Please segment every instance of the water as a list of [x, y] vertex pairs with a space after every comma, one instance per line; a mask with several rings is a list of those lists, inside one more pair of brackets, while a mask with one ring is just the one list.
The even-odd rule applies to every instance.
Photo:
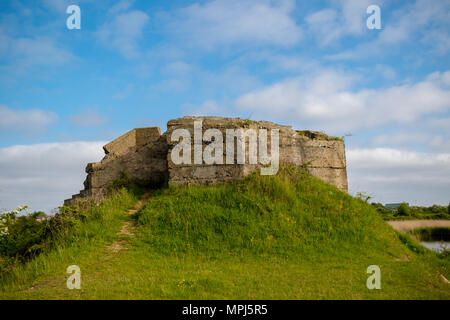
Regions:
[[450, 250], [450, 242], [439, 241], [433, 242], [428, 242], [422, 241], [419, 243], [425, 247], [431, 250], [439, 252], [443, 252], [445, 250]]

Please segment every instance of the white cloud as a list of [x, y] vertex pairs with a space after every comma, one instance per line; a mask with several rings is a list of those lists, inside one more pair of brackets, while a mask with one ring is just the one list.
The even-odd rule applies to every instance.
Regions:
[[218, 70], [212, 71], [178, 61], [179, 62], [170, 63], [162, 68], [162, 74], [168, 77], [151, 86], [154, 89], [175, 92], [179, 93], [190, 89], [195, 86], [199, 96], [204, 95], [209, 96], [217, 94], [218, 96], [242, 94], [260, 86], [259, 79], [248, 71], [233, 64], [224, 66]]
[[42, 4], [47, 8], [58, 12], [61, 13], [65, 12], [66, 8], [71, 4], [73, 4], [73, 1], [67, 0], [41, 0]]
[[149, 17], [145, 12], [137, 10], [119, 14], [112, 18], [112, 21], [106, 23], [101, 27], [97, 33], [97, 35], [102, 42], [118, 50], [125, 58], [138, 58], [141, 54], [139, 45], [139, 41], [142, 37], [144, 28], [149, 22]]
[[[447, 118], [447, 128], [439, 128], [440, 123], [436, 121], [419, 121], [424, 123], [411, 125], [408, 132], [404, 129], [396, 130], [392, 133], [385, 133], [377, 135], [371, 139], [369, 144], [372, 146], [383, 147], [396, 147], [407, 148], [410, 150], [424, 149], [433, 152], [450, 152], [450, 136], [449, 131], [450, 123]], [[432, 123], [437, 123], [436, 127], [429, 127]]]
[[425, 127], [429, 129], [432, 129], [444, 132], [448, 134], [450, 134], [450, 117], [446, 116], [448, 117], [435, 118], [431, 118], [421, 121], [421, 124]]
[[395, 69], [387, 65], [380, 64], [376, 64], [374, 69], [374, 73], [379, 74], [383, 77], [388, 80], [392, 80], [396, 78], [397, 76]]
[[218, 102], [212, 101], [205, 101], [202, 105], [198, 106], [190, 105], [184, 105], [183, 108], [186, 112], [187, 115], [200, 116], [230, 116], [229, 112], [231, 111], [217, 103]]
[[277, 53], [269, 49], [263, 49], [261, 50], [252, 50], [238, 56], [233, 62], [233, 64], [243, 66], [245, 65], [264, 64], [264, 69], [261, 69], [265, 72], [275, 73], [279, 74], [281, 72], [285, 73], [288, 72], [294, 74], [316, 72], [321, 66], [318, 60], [298, 54], [293, 54]]
[[0, 57], [9, 62], [9, 64], [14, 66], [16, 72], [36, 65], [49, 66], [60, 66], [66, 64], [75, 59], [75, 57], [72, 53], [56, 44], [54, 40], [46, 37], [23, 38], [16, 38], [10, 37], [2, 32], [0, 28]]
[[159, 91], [164, 91], [174, 93], [182, 93], [188, 90], [191, 85], [191, 80], [187, 78], [183, 77], [177, 78], [179, 77], [173, 77], [166, 79], [162, 80], [156, 84], [152, 85], [151, 88], [156, 90]]
[[259, 1], [247, 0], [216, 0], [202, 4], [197, 3], [176, 11], [174, 15], [169, 17], [168, 28], [170, 32], [188, 39], [193, 45], [209, 49], [217, 46], [237, 44], [242, 45], [267, 45], [288, 46], [297, 44], [301, 37], [302, 33], [300, 28], [291, 16], [295, 6], [294, 0], [263, 0]]
[[[46, 78], [49, 73], [62, 66], [66, 66], [72, 62], [79, 60], [67, 47], [59, 42], [56, 34], [51, 35], [51, 24], [39, 25], [30, 25], [29, 19], [33, 16], [23, 16], [25, 9], [18, 9], [21, 13], [15, 14], [2, 15], [0, 19], [0, 81], [5, 85], [10, 86], [24, 78], [29, 79], [31, 77]], [[20, 33], [23, 27], [25, 31]]]
[[359, 191], [363, 191], [374, 197], [374, 201], [383, 203], [407, 201], [411, 204], [425, 205], [438, 204], [447, 205], [450, 201], [450, 153], [424, 153], [383, 148], [369, 149], [355, 149], [349, 148], [347, 152], [347, 165], [350, 193], [354, 194]]
[[108, 117], [104, 116], [93, 110], [87, 110], [78, 114], [72, 115], [70, 118], [71, 123], [76, 126], [83, 127], [98, 127], [108, 122]]
[[200, 79], [203, 78], [197, 75], [202, 71], [195, 66], [179, 60], [175, 60], [161, 67], [161, 74], [165, 76], [165, 78], [150, 87], [159, 91], [166, 91], [174, 93], [181, 93], [187, 91], [190, 87], [192, 83], [192, 79], [195, 77]]
[[448, 83], [449, 71], [442, 73], [435, 73], [418, 83], [375, 89], [351, 90], [353, 83], [356, 79], [352, 76], [332, 71], [324, 71], [313, 77], [309, 76], [293, 78], [241, 96], [236, 101], [237, 108], [242, 111], [253, 111], [258, 117], [300, 123], [318, 129], [329, 131], [356, 130], [362, 128], [371, 128], [390, 123], [412, 123], [424, 115], [442, 112], [450, 110], [450, 87]]
[[309, 31], [314, 35], [317, 42], [323, 46], [333, 43], [345, 36], [352, 35], [362, 35], [366, 28], [365, 19], [367, 17], [366, 12], [366, 8], [371, 4], [375, 4], [370, 0], [345, 0], [341, 1], [335, 1], [336, 5], [335, 8], [329, 8], [320, 10], [309, 15], [305, 18]]
[[124, 99], [130, 96], [134, 91], [136, 89], [134, 84], [130, 83], [123, 87], [115, 93], [112, 96], [113, 99]]
[[446, 134], [448, 135], [442, 134], [444, 135], [436, 135], [431, 138], [428, 142], [431, 150], [435, 150], [441, 152], [450, 152], [450, 135]]
[[108, 10], [108, 14], [113, 15], [117, 14], [117, 13], [126, 11], [133, 5], [135, 1], [133, 0], [124, 0], [120, 1], [114, 5]]
[[[432, 7], [427, 0], [418, 0], [413, 3], [405, 6], [393, 14], [393, 21], [385, 24], [385, 26], [380, 34], [380, 42], [389, 44], [393, 44], [408, 40], [419, 32], [423, 32], [424, 27], [430, 24], [435, 24], [448, 22], [450, 5], [449, 1], [438, 1]], [[441, 30], [445, 33], [448, 34], [445, 30]], [[425, 33], [429, 33], [428, 29]]]
[[388, 21], [383, 14], [383, 6], [381, 7], [382, 23], [382, 29], [376, 39], [369, 42], [362, 42], [354, 48], [329, 56], [330, 59], [357, 59], [374, 57], [381, 54], [385, 55], [394, 52], [394, 48], [398, 47], [407, 43], [414, 43], [416, 46], [428, 48], [430, 53], [444, 54], [450, 51], [450, 34], [449, 30], [450, 22], [450, 1], [434, 1], [432, 7], [427, 0], [418, 0], [413, 3], [408, 3], [400, 8], [392, 14]]
[[404, 132], [405, 133], [382, 134], [375, 136], [371, 141], [371, 145], [382, 146], [403, 146], [407, 144], [415, 144], [416, 146], [420, 143], [421, 144], [428, 141], [432, 139], [432, 137], [430, 134], [422, 132], [420, 133], [408, 132]]
[[183, 76], [188, 75], [194, 71], [196, 67], [183, 61], [174, 61], [169, 63], [162, 68], [162, 71], [167, 74], [175, 76]]
[[32, 210], [44, 210], [48, 213], [54, 208], [62, 204], [63, 200], [68, 198], [82, 189], [85, 176], [84, 168], [88, 162], [99, 161], [104, 156], [102, 146], [107, 142], [101, 141], [97, 142], [85, 142], [53, 143], [29, 145], [18, 145], [6, 148], [0, 148], [0, 208], [10, 209], [22, 204], [30, 205]]
[[58, 116], [55, 113], [39, 109], [17, 110], [12, 109], [6, 106], [0, 105], [0, 131], [9, 130], [19, 132], [41, 132], [45, 130], [47, 126], [55, 122]]

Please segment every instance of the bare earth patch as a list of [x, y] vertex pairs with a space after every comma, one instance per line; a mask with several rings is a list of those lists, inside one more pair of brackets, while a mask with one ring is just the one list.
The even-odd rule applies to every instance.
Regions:
[[443, 281], [448, 284], [450, 284], [450, 281], [447, 279], [441, 274], [440, 276]]
[[[116, 253], [124, 249], [126, 249], [125, 244], [126, 244], [125, 241], [115, 241], [114, 243], [107, 247], [108, 251], [112, 253]], [[109, 255], [108, 257], [110, 257]]]
[[[127, 221], [122, 224], [121, 230], [116, 234], [119, 236], [124, 236], [135, 237], [135, 220], [130, 220], [132, 221]], [[106, 257], [110, 258], [112, 253], [114, 254], [122, 250], [126, 249], [127, 241], [122, 239], [123, 240], [117, 240], [107, 247], [107, 248], [110, 253], [111, 254]], [[130, 216], [136, 213], [142, 209], [146, 201], [151, 195], [151, 193], [145, 193], [141, 198], [136, 204], [134, 208], [129, 210], [126, 214], [126, 216]]]
[[124, 223], [118, 235], [125, 235], [134, 237], [134, 233], [135, 225], [134, 221], [128, 221]]
[[395, 261], [409, 261], [409, 257], [407, 255], [403, 255], [395, 259]]

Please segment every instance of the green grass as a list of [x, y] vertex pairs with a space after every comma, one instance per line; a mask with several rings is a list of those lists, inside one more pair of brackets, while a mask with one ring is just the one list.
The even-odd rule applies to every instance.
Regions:
[[339, 137], [329, 136], [325, 134], [320, 132], [313, 135], [310, 134], [310, 131], [304, 130], [297, 130], [296, 132], [300, 135], [309, 137], [309, 138], [318, 140], [331, 141], [339, 141], [343, 142], [344, 141], [344, 137]]
[[95, 206], [89, 209], [88, 217], [79, 220], [71, 235], [60, 240], [55, 240], [54, 249], [41, 255], [26, 263], [16, 265], [10, 272], [0, 275], [0, 298], [6, 290], [29, 288], [36, 284], [40, 284], [42, 281], [50, 283], [57, 279], [50, 276], [53, 274], [59, 276], [63, 275], [58, 271], [66, 270], [67, 266], [75, 264], [85, 264], [95, 263], [95, 259], [100, 256], [99, 248], [102, 248], [116, 239], [116, 232], [120, 229], [125, 218], [123, 212], [133, 206], [137, 199], [132, 193], [122, 189], [103, 202], [101, 206], [97, 207]]
[[[136, 201], [135, 196], [123, 190], [98, 208], [104, 217], [83, 222], [74, 235], [76, 241], [67, 241], [58, 248], [16, 268], [12, 273], [0, 277], [0, 298], [7, 299], [450, 299], [450, 286], [442, 281], [441, 275], [450, 278], [448, 256], [438, 255], [421, 247], [408, 236], [396, 233], [368, 203], [354, 198], [296, 169], [286, 167], [276, 176], [261, 176], [254, 174], [239, 182], [209, 187], [193, 186], [159, 189], [146, 203], [143, 209], [133, 216], [124, 214]], [[73, 264], [80, 266], [82, 274], [82, 290], [67, 290], [65, 283], [67, 278], [66, 267]], [[378, 265], [381, 269], [381, 290], [368, 290], [366, 285], [368, 265]], [[136, 220], [135, 235], [117, 235], [125, 220]], [[113, 254], [106, 248], [112, 243], [121, 239], [125, 249]]]

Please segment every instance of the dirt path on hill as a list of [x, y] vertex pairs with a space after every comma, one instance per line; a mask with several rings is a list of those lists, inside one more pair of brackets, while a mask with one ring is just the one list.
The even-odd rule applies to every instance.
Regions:
[[[128, 220], [123, 222], [121, 229], [116, 234], [118, 239], [116, 240], [110, 245], [106, 247], [107, 251], [107, 255], [105, 257], [106, 260], [113, 258], [119, 251], [126, 250], [130, 240], [130, 238], [135, 237], [135, 220], [132, 216], [141, 210], [144, 206], [146, 202], [152, 195], [154, 191], [149, 191], [151, 192], [144, 193], [136, 203], [134, 207], [126, 212], [125, 216]], [[61, 278], [51, 278], [36, 284], [22, 291], [25, 292], [43, 288], [49, 286], [59, 286], [63, 280], [62, 276]]]
[[415, 229], [430, 228], [450, 228], [450, 220], [404, 220], [400, 221], [387, 221], [393, 228], [399, 231], [406, 232], [408, 232]]
[[132, 219], [124, 222], [120, 231], [116, 234], [119, 238], [118, 240], [114, 241], [111, 245], [107, 247], [109, 253], [107, 257], [108, 258], [112, 257], [112, 255], [122, 250], [126, 249], [126, 244], [129, 242], [126, 238], [135, 236], [135, 220], [131, 216], [135, 214], [141, 210], [150, 196], [154, 193], [152, 192], [148, 192], [143, 194], [134, 207], [126, 212], [125, 216]]

